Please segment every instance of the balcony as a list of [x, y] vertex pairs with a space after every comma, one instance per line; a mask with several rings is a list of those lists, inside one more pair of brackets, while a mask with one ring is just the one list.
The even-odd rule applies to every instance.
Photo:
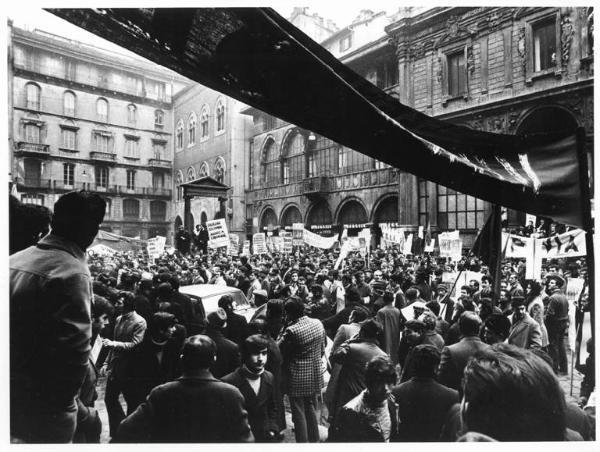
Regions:
[[143, 196], [164, 197], [171, 198], [172, 190], [168, 188], [156, 187], [140, 187], [128, 188], [125, 186], [114, 186], [115, 190], [114, 193], [118, 192], [120, 195], [131, 196]]
[[17, 177], [16, 179], [17, 187], [20, 189], [27, 188], [31, 188], [50, 189], [52, 185], [52, 181], [49, 179], [43, 179], [39, 177]]
[[302, 194], [308, 197], [316, 197], [327, 194], [331, 191], [330, 184], [329, 185], [330, 178], [327, 176], [319, 176], [305, 179], [302, 184]]
[[114, 163], [116, 162], [116, 154], [107, 152], [92, 151], [91, 153], [90, 151], [90, 159], [92, 160], [105, 162]]
[[166, 160], [160, 159], [152, 158], [148, 160], [148, 166], [152, 168], [161, 169], [165, 169], [169, 170], [172, 169], [172, 163], [170, 160]]
[[99, 193], [110, 193], [114, 194], [118, 193], [118, 186], [116, 185], [112, 185], [92, 184], [88, 184], [88, 189]]
[[15, 156], [25, 156], [46, 157], [50, 155], [49, 149], [49, 145], [45, 144], [24, 142], [18, 142], [17, 147], [15, 151]]

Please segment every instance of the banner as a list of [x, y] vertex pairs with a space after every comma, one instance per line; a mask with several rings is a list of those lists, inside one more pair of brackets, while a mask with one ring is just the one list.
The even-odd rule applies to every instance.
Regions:
[[390, 227], [388, 224], [380, 226], [382, 233], [382, 239], [384, 247], [391, 247], [395, 245], [398, 245], [401, 251], [403, 249], [405, 240], [405, 233], [403, 228], [398, 228]]
[[432, 253], [434, 251], [435, 243], [435, 239], [431, 238], [428, 244], [426, 243], [424, 248], [424, 252], [428, 253]]
[[101, 244], [97, 244], [93, 246], [87, 249], [88, 254], [89, 253], [94, 254], [101, 256], [112, 256], [117, 251], [105, 245]]
[[566, 297], [569, 302], [577, 302], [583, 289], [584, 283], [584, 278], [568, 278], [566, 286], [566, 294], [565, 292]]
[[239, 236], [236, 234], [229, 234], [229, 243], [228, 254], [233, 256], [237, 256], [239, 253]]
[[166, 237], [158, 236], [147, 240], [147, 247], [146, 247], [148, 255], [150, 259], [154, 260], [163, 254], [165, 246], [166, 241]]
[[293, 239], [291, 235], [285, 235], [283, 238], [283, 247], [282, 252], [287, 253], [292, 253], [293, 247]]
[[343, 259], [345, 259], [351, 249], [351, 245], [350, 240], [346, 239], [343, 243], [340, 250], [340, 253], [337, 259], [333, 268], [338, 269]]
[[304, 242], [303, 239], [304, 224], [302, 223], [294, 223], [292, 226], [292, 240], [293, 246], [302, 246]]
[[250, 256], [250, 240], [244, 240], [243, 242], [242, 251], [242, 255], [249, 256]]
[[226, 224], [225, 219], [218, 219], [216, 220], [210, 220], [206, 222], [206, 226], [208, 233], [209, 237], [208, 246], [213, 249], [216, 249], [222, 247], [229, 247], [229, 236]]
[[268, 254], [268, 250], [266, 244], [266, 238], [264, 233], [254, 233], [253, 236], [252, 242], [253, 254]]
[[329, 237], [324, 237], [314, 233], [305, 229], [303, 231], [303, 241], [308, 245], [318, 248], [325, 249], [329, 249], [333, 247], [337, 241], [337, 236]]
[[502, 236], [502, 247], [505, 251], [505, 258], [517, 258], [526, 259], [528, 256], [533, 254], [533, 239], [529, 237], [517, 236], [519, 235], [504, 233], [503, 231]]
[[448, 257], [454, 260], [459, 260], [462, 256], [462, 242], [459, 237], [459, 231], [454, 231], [450, 232], [445, 232], [441, 233], [438, 237], [439, 246], [440, 250], [440, 257]]
[[555, 258], [563, 258], [568, 257], [585, 256], [586, 254], [585, 232], [580, 229], [575, 229], [559, 235], [541, 239], [535, 239], [541, 243], [536, 249], [536, 252], [539, 251], [542, 259]]
[[403, 248], [402, 253], [406, 255], [408, 255], [412, 254], [413, 234], [409, 234], [406, 240], [403, 245]]

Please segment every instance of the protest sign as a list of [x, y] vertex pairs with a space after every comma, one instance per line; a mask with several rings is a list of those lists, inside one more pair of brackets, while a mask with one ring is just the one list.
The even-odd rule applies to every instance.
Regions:
[[146, 248], [149, 258], [153, 260], [153, 261], [161, 255], [164, 251], [166, 241], [166, 237], [158, 236], [147, 240], [147, 244]]
[[462, 255], [462, 242], [459, 236], [459, 231], [454, 231], [450, 232], [445, 232], [441, 233], [438, 237], [438, 241], [440, 250], [440, 257], [448, 257], [455, 260], [459, 260]]
[[216, 249], [222, 247], [229, 247], [229, 236], [226, 224], [225, 219], [219, 219], [217, 220], [210, 220], [206, 222], [206, 227], [208, 232], [209, 238], [208, 246], [213, 249]]
[[303, 238], [304, 224], [302, 223], [294, 223], [292, 226], [292, 240], [293, 246], [300, 246], [304, 244]]
[[403, 254], [408, 255], [412, 254], [413, 234], [409, 234], [404, 243], [403, 250]]
[[253, 252], [255, 254], [268, 254], [268, 250], [266, 244], [266, 238], [264, 233], [254, 233], [253, 236], [252, 242]]
[[571, 257], [582, 256], [586, 255], [585, 231], [579, 229], [575, 229], [564, 233], [546, 238], [536, 240], [541, 242], [541, 246], [535, 249], [540, 251], [542, 259]]
[[424, 252], [428, 253], [432, 253], [434, 251], [435, 241], [432, 237], [429, 242], [430, 243], [426, 243], [424, 248]]
[[505, 252], [505, 257], [510, 258], [526, 258], [530, 255], [532, 255], [532, 238], [515, 235], [514, 234], [502, 233], [502, 245]]
[[237, 256], [239, 253], [239, 236], [236, 234], [229, 234], [229, 245], [228, 254], [233, 256]]
[[285, 235], [283, 238], [283, 245], [282, 252], [287, 253], [292, 253], [293, 245], [293, 239], [291, 235]]
[[244, 240], [242, 248], [242, 255], [249, 256], [250, 256], [250, 240]]

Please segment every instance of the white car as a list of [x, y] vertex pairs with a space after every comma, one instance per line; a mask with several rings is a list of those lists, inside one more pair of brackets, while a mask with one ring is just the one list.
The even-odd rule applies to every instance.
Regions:
[[218, 301], [224, 295], [231, 295], [233, 299], [234, 312], [245, 317], [249, 321], [256, 309], [249, 303], [244, 294], [240, 289], [234, 287], [209, 284], [197, 284], [193, 285], [183, 286], [179, 288], [179, 292], [189, 296], [195, 306], [201, 305], [203, 307], [205, 316], [212, 312], [216, 311], [218, 307]]

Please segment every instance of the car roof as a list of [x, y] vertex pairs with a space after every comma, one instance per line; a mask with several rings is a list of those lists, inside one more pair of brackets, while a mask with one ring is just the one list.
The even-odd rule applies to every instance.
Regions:
[[217, 285], [211, 284], [194, 284], [196, 285], [181, 286], [179, 289], [180, 292], [189, 295], [191, 295], [202, 298], [203, 297], [223, 295], [241, 292], [240, 289], [234, 287]]

